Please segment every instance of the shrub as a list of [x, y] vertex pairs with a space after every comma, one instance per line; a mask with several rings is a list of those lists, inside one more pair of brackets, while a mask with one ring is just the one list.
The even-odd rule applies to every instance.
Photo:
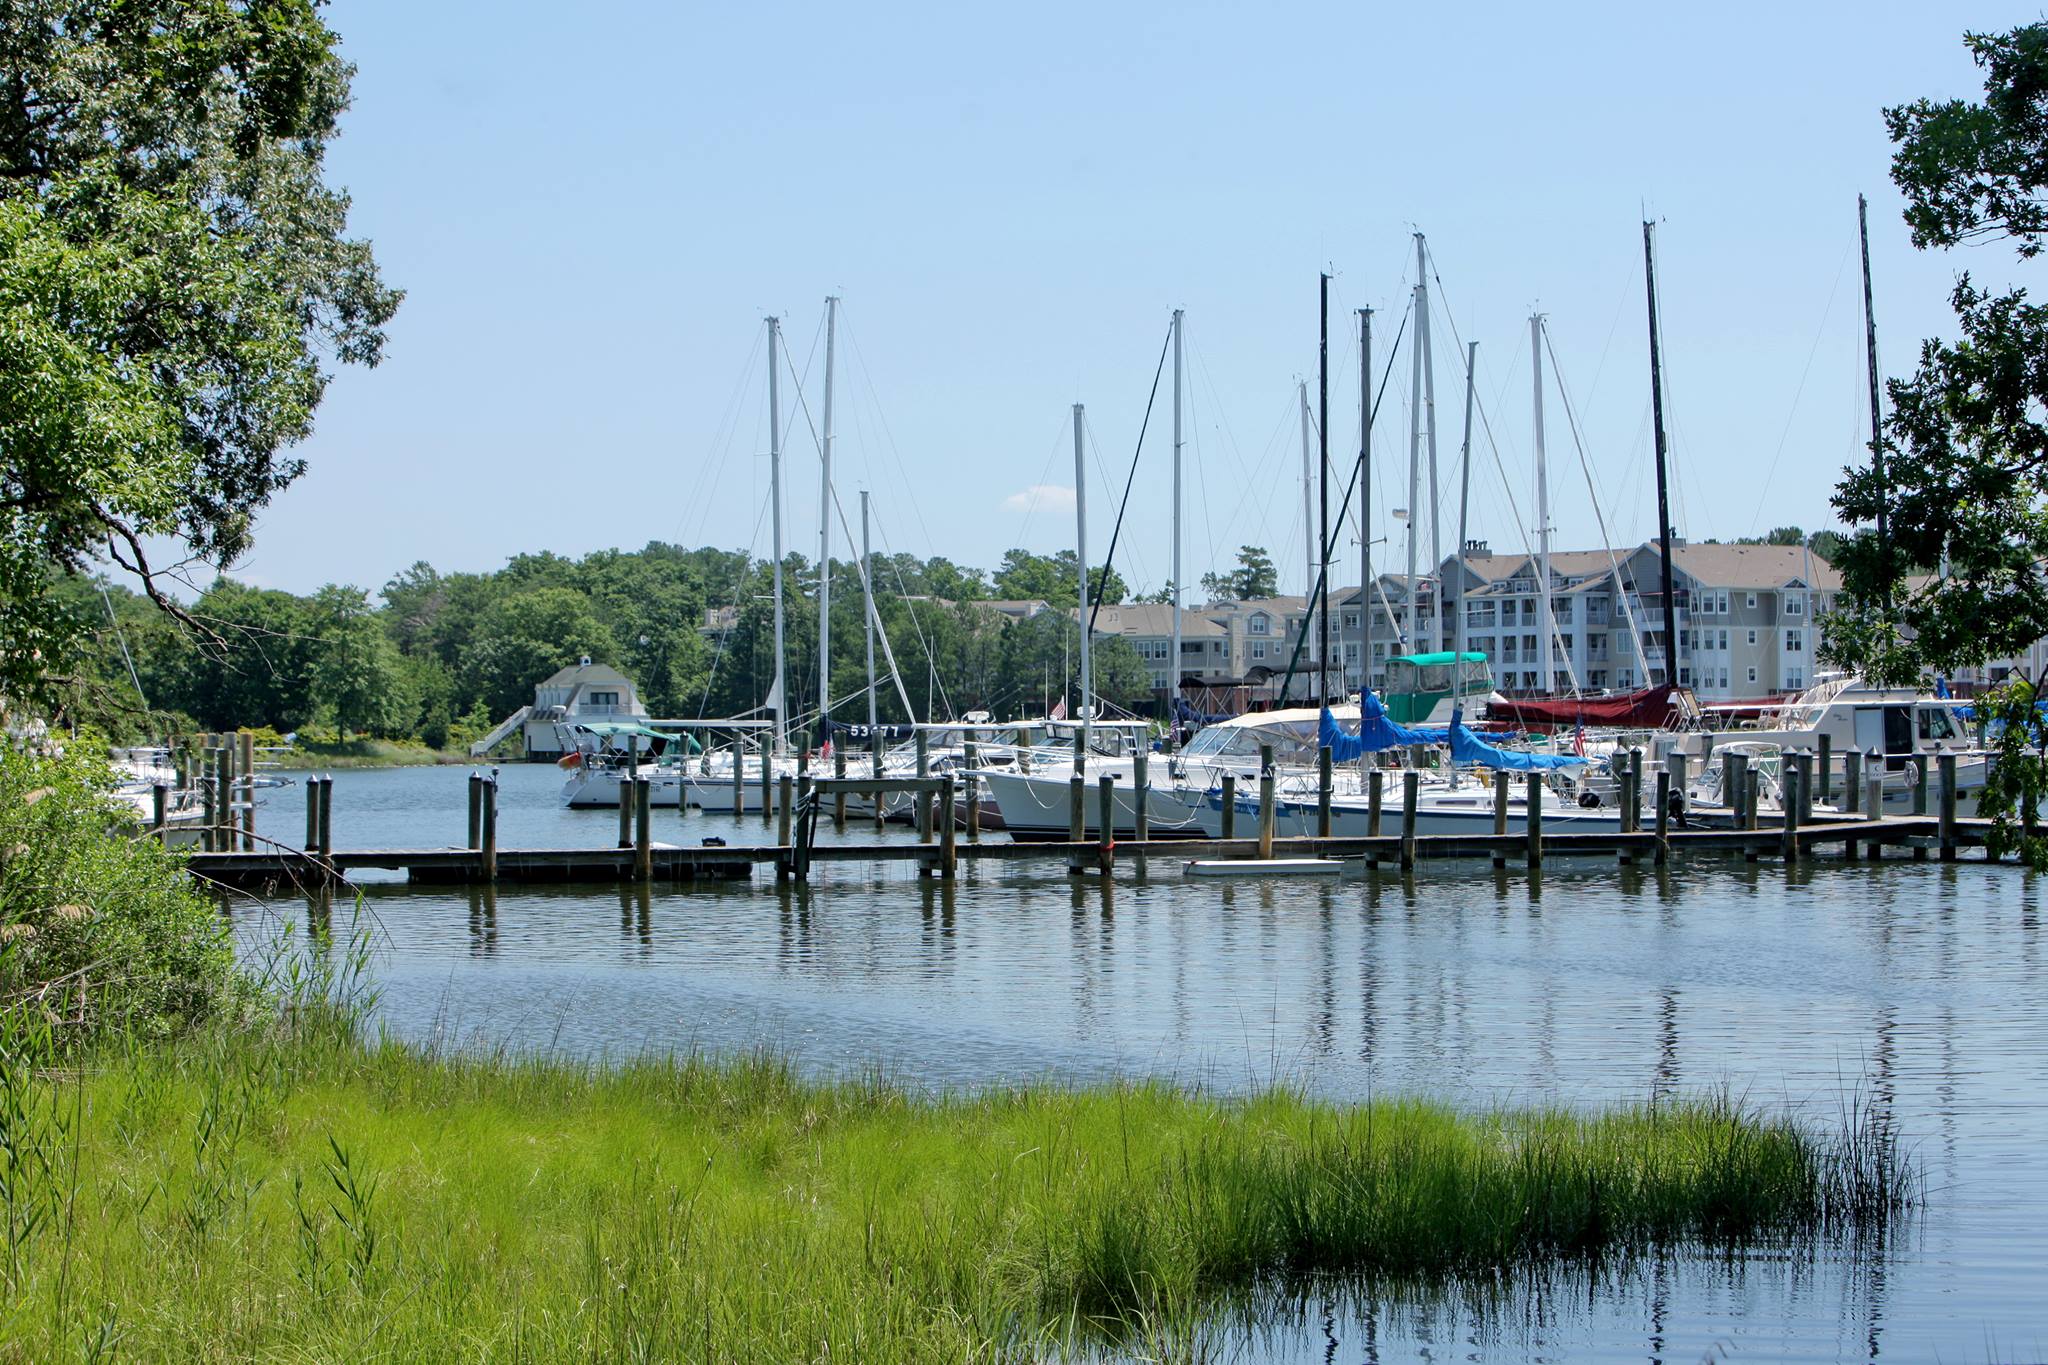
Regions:
[[32, 753], [0, 743], [0, 1010], [39, 1016], [68, 1044], [112, 1032], [163, 1037], [205, 1019], [244, 1013], [255, 1003], [256, 989], [237, 968], [225, 921], [214, 904], [188, 882], [177, 857], [143, 835], [134, 816], [110, 796], [111, 770], [75, 743], [64, 752]]

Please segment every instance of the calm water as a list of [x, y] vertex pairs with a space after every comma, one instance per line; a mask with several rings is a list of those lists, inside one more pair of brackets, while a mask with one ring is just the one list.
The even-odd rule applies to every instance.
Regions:
[[[1311, 884], [1182, 882], [1168, 865], [1142, 886], [987, 866], [946, 887], [896, 867], [824, 866], [808, 891], [777, 890], [770, 880], [712, 889], [370, 890], [384, 1020], [405, 1036], [618, 1054], [647, 1049], [778, 1047], [820, 1072], [882, 1065], [900, 1079], [941, 1088], [1032, 1076], [1158, 1075], [1229, 1090], [1285, 1079], [1338, 1098], [1417, 1092], [1472, 1107], [1536, 1101], [1592, 1106], [1723, 1086], [1829, 1124], [1859, 1094], [1893, 1117], [1923, 1166], [1929, 1201], [1902, 1243], [1883, 1259], [1832, 1252], [1672, 1258], [1606, 1280], [1521, 1288], [1500, 1304], [1420, 1303], [1348, 1294], [1301, 1303], [1237, 1334], [1236, 1353], [1249, 1360], [1567, 1359], [1693, 1362], [1705, 1359], [2010, 1361], [2048, 1359], [2048, 975], [2038, 882], [2011, 868], [1927, 864], [1782, 866], [1695, 862], [1666, 875], [1557, 863], [1538, 879], [1480, 869]], [[466, 769], [339, 773], [334, 796], [337, 847], [462, 843]], [[500, 803], [504, 846], [613, 843], [615, 815], [559, 809], [553, 769], [508, 767]], [[758, 837], [762, 823], [656, 812], [657, 838]], [[297, 787], [268, 792], [260, 827], [279, 839], [303, 834], [303, 796]], [[238, 909], [252, 940], [304, 903]]]

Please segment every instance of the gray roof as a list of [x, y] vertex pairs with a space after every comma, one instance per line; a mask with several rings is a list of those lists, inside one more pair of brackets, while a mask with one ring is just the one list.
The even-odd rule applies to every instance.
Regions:
[[568, 687], [583, 684], [616, 684], [632, 687], [631, 680], [614, 668], [601, 663], [583, 664], [579, 663], [565, 666], [539, 684], [541, 688], [560, 686]]

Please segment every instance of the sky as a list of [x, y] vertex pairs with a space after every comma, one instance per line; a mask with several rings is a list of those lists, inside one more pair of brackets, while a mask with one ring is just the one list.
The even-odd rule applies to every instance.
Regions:
[[[308, 472], [264, 511], [240, 579], [303, 592], [334, 581], [375, 589], [413, 561], [477, 572], [543, 549], [570, 556], [661, 541], [770, 551], [765, 316], [784, 319], [785, 548], [817, 555], [824, 296], [839, 295], [834, 487], [856, 537], [860, 489], [873, 493], [876, 548], [991, 568], [1010, 545], [1048, 553], [1074, 544], [1071, 405], [1086, 405], [1090, 558], [1099, 563], [1137, 454], [1115, 566], [1138, 591], [1171, 578], [1171, 370], [1138, 443], [1172, 309], [1185, 309], [1184, 568], [1190, 588], [1248, 543], [1268, 549], [1289, 592], [1306, 579], [1299, 382], [1317, 393], [1318, 273], [1331, 270], [1331, 461], [1346, 478], [1359, 450], [1357, 308], [1373, 307], [1376, 369], [1409, 311], [1418, 230], [1430, 251], [1440, 545], [1455, 548], [1466, 340], [1479, 343], [1469, 534], [1517, 552], [1535, 537], [1530, 313], [1548, 317], [1545, 412], [1555, 546], [1635, 543], [1656, 533], [1641, 221], [1655, 219], [1677, 534], [1699, 540], [1836, 524], [1826, 499], [1868, 435], [1855, 196], [1867, 193], [1880, 351], [1888, 374], [1907, 369], [1923, 337], [1948, 333], [1954, 277], [2029, 282], [2007, 247], [1915, 252], [1889, 178], [1884, 105], [1982, 93], [1960, 36], [2037, 19], [2039, 9], [2006, 3], [1663, 6], [1224, 6], [581, 6], [337, 0], [326, 12], [359, 72], [328, 174], [352, 194], [351, 232], [372, 239], [389, 282], [407, 291], [380, 366], [339, 372], [302, 454]], [[1402, 336], [1374, 429], [1374, 556], [1400, 567], [1408, 492], [1412, 328]], [[1357, 534], [1335, 551], [1356, 582]], [[1420, 557], [1431, 560], [1424, 474]]]

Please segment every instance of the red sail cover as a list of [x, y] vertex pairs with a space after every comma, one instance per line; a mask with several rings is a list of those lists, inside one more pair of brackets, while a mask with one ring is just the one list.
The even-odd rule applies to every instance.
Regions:
[[1526, 728], [1573, 728], [1578, 726], [1628, 728], [1663, 728], [1675, 717], [1674, 686], [1666, 685], [1614, 696], [1581, 698], [1532, 698], [1494, 701], [1487, 706], [1488, 721], [1510, 723]]

